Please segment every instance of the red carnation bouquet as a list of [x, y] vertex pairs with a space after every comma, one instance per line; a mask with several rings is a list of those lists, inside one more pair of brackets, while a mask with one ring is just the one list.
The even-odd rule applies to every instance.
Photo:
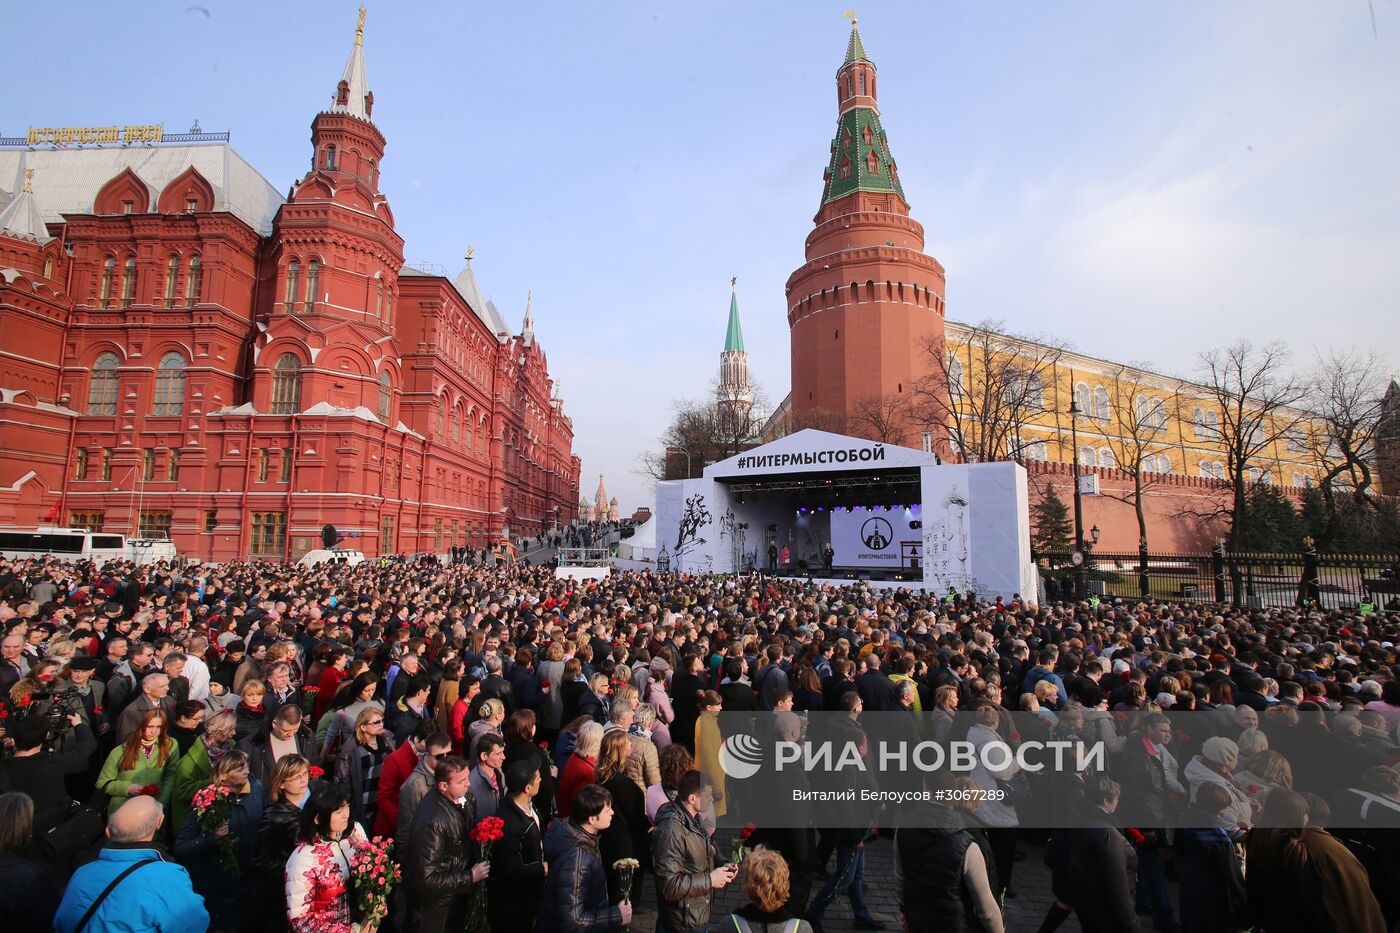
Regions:
[[153, 784], [144, 785], [137, 794], [140, 795], [155, 797], [159, 795], [160, 789], [158, 784], [152, 783]]
[[387, 916], [389, 896], [401, 877], [401, 869], [392, 859], [393, 841], [380, 836], [376, 836], [362, 843], [357, 843], [350, 859], [350, 875], [352, 891], [351, 904], [352, 915], [360, 925], [360, 930], [366, 933], [375, 929], [383, 918]]
[[308, 771], [309, 779], [315, 780], [324, 776], [326, 772], [323, 768], [315, 765], [310, 765]]
[[[230, 788], [217, 784], [211, 784], [195, 793], [190, 804], [197, 817], [200, 828], [204, 832], [212, 834], [230, 821], [233, 804]], [[230, 832], [219, 839], [219, 845], [226, 866], [233, 877], [238, 878], [241, 873], [236, 852], [238, 838]]]
[[[480, 846], [481, 861], [489, 863], [492, 844], [504, 837], [504, 820], [495, 816], [487, 816], [475, 825], [470, 832], [470, 838]], [[468, 929], [474, 928], [485, 921], [487, 904], [487, 886], [483, 884], [473, 885]]]

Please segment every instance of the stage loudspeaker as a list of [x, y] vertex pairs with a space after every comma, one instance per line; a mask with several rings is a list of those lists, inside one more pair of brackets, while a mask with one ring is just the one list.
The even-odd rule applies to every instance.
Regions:
[[326, 523], [321, 530], [321, 538], [323, 545], [326, 549], [333, 549], [338, 541], [338, 534], [335, 528], [332, 524]]

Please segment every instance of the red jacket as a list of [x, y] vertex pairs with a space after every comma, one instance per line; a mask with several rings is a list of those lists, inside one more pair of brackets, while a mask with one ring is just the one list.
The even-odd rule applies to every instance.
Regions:
[[449, 733], [452, 740], [454, 754], [460, 756], [466, 756], [466, 739], [464, 722], [471, 703], [465, 698], [459, 697], [454, 703], [449, 713], [448, 718]]
[[313, 716], [313, 723], [319, 723], [320, 719], [325, 713], [333, 699], [339, 686], [346, 676], [346, 671], [330, 667], [322, 671], [316, 685], [319, 690], [316, 697]]
[[397, 830], [399, 793], [403, 785], [418, 763], [419, 755], [414, 749], [411, 740], [406, 740], [385, 759], [377, 790], [377, 809], [371, 835], [393, 838]]
[[569, 816], [572, 804], [577, 794], [582, 787], [596, 782], [596, 758], [583, 758], [576, 754], [571, 754], [561, 775], [557, 795], [557, 814], [562, 817]]

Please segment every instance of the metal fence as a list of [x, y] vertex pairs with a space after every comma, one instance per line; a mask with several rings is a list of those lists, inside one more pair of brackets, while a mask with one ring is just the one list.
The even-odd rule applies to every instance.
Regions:
[[1400, 554], [1320, 554], [1310, 551], [1293, 553], [1235, 552], [1217, 548], [1208, 553], [1098, 552], [1089, 549], [1082, 570], [1074, 565], [1071, 552], [1040, 554], [1036, 559], [1049, 597], [1070, 598], [1081, 578], [1088, 594], [1111, 597], [1218, 602], [1253, 608], [1279, 608], [1313, 604], [1325, 609], [1352, 609], [1369, 600], [1375, 607], [1400, 607]]

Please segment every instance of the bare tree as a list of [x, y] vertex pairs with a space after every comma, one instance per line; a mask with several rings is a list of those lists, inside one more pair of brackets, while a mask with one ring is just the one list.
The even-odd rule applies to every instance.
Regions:
[[912, 408], [909, 394], [864, 396], [856, 401], [848, 420], [849, 429], [852, 434], [887, 444], [903, 445], [909, 433], [912, 414]]
[[1180, 385], [1164, 388], [1159, 381], [1143, 379], [1146, 365], [1121, 366], [1113, 373], [1109, 397], [1109, 425], [1104, 439], [1119, 469], [1132, 478], [1132, 487], [1120, 493], [1106, 487], [1100, 491], [1104, 496], [1133, 506], [1138, 525], [1140, 545], [1147, 546], [1147, 524], [1144, 508], [1144, 493], [1162, 482], [1166, 472], [1161, 469], [1160, 458], [1167, 456], [1171, 446], [1166, 425], [1175, 413], [1168, 410], [1169, 401], [1161, 395], [1179, 396]]
[[642, 454], [639, 472], [657, 481], [699, 476], [706, 465], [728, 458], [756, 445], [763, 426], [763, 397], [760, 389], [754, 388], [752, 404], [736, 404], [734, 399], [721, 398], [717, 389], [702, 399], [677, 400], [673, 406], [675, 412], [660, 440], [660, 449]]
[[1326, 506], [1330, 525], [1338, 514], [1336, 498], [1339, 487], [1348, 489], [1359, 501], [1374, 505], [1369, 493], [1373, 480], [1372, 472], [1384, 421], [1384, 399], [1388, 378], [1384, 359], [1375, 352], [1344, 352], [1333, 350], [1324, 355], [1320, 352], [1308, 380], [1308, 403], [1319, 417], [1306, 427], [1299, 425], [1287, 439], [1291, 450], [1297, 453], [1306, 446], [1322, 475], [1319, 484]]
[[1290, 352], [1280, 341], [1257, 347], [1246, 339], [1226, 347], [1201, 353], [1199, 366], [1205, 395], [1220, 407], [1219, 440], [1225, 451], [1227, 476], [1233, 491], [1230, 514], [1232, 546], [1248, 547], [1249, 538], [1247, 498], [1250, 466], [1269, 448], [1295, 430], [1301, 418], [1293, 408], [1307, 396], [1307, 386], [1289, 372]]
[[1053, 372], [1065, 349], [1063, 343], [1043, 338], [1032, 338], [1009, 334], [1000, 321], [988, 321], [972, 326], [966, 333], [932, 338], [924, 344], [930, 372], [915, 388], [913, 407], [917, 420], [930, 427], [938, 426], [947, 432], [947, 453], [966, 462], [1024, 460], [1028, 443], [1024, 428], [1045, 411], [1045, 384], [1053, 382]]

